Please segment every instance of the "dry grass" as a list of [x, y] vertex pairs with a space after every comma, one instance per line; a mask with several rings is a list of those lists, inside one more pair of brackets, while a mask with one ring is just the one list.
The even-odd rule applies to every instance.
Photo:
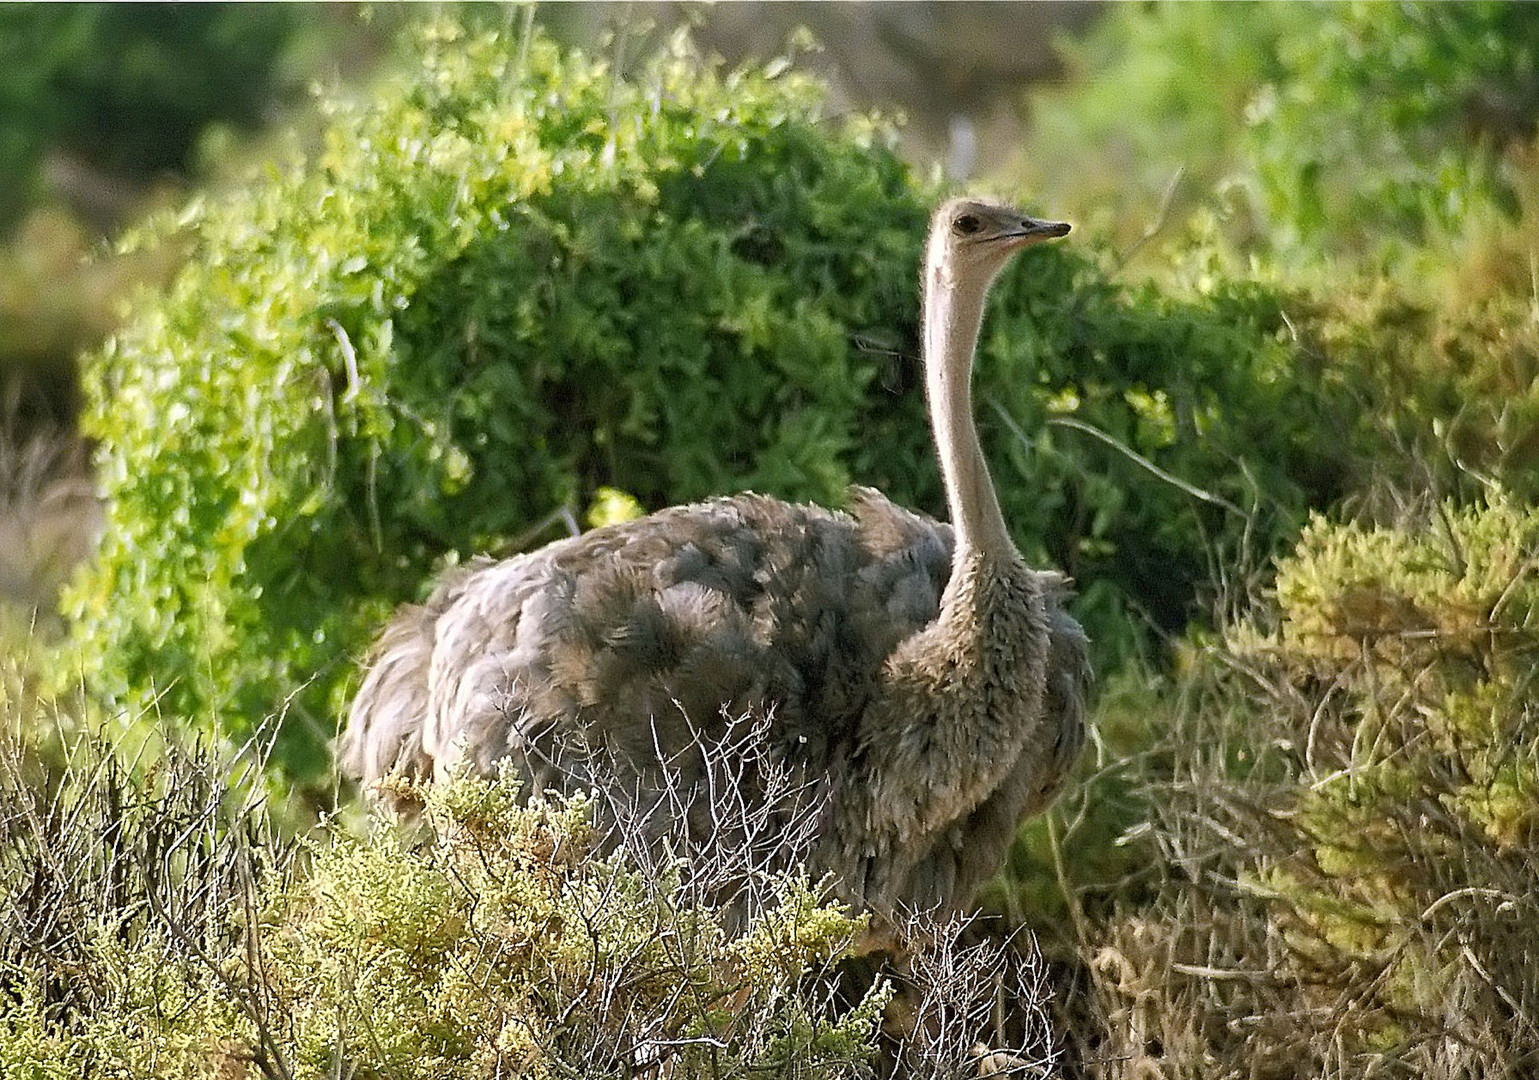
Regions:
[[[1174, 704], [1165, 745], [1153, 748], [1141, 785], [1151, 821], [1139, 837], [1161, 877], [1152, 900], [1118, 904], [1080, 946], [1084, 995], [1076, 1004], [1076, 1048], [1085, 1075], [1122, 1078], [1352, 1078], [1374, 1076], [1461, 1080], [1531, 1076], [1539, 1065], [1539, 840], [1527, 826], [1498, 837], [1460, 810], [1471, 788], [1455, 757], [1436, 753], [1428, 746], [1426, 704], [1401, 694], [1347, 702], [1341, 684], [1302, 679], [1290, 664], [1216, 648], [1203, 659], [1195, 690]], [[1539, 710], [1524, 703], [1511, 743], [1514, 757], [1539, 744]], [[1377, 746], [1378, 760], [1407, 767], [1380, 772], [1361, 732], [1401, 726]]]

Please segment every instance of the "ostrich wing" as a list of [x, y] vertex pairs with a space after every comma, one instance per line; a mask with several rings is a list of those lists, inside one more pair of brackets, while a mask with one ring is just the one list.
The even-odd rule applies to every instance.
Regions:
[[951, 528], [895, 506], [874, 490], [856, 488], [848, 515], [748, 494], [670, 509], [498, 562], [478, 561], [445, 576], [424, 605], [406, 608], [385, 628], [352, 709], [342, 747], [343, 768], [368, 783], [397, 772], [423, 779], [463, 760], [486, 772], [508, 756], [537, 783], [551, 783], [551, 745], [578, 734], [624, 753], [653, 756], [691, 738], [694, 727], [755, 709], [772, 714], [774, 748], [813, 768], [826, 768], [830, 751], [849, 732], [869, 696], [883, 659], [897, 643], [934, 619], [950, 566]]

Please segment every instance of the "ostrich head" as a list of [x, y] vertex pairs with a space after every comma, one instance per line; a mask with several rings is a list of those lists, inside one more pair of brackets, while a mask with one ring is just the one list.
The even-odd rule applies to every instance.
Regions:
[[1071, 227], [1065, 223], [1035, 219], [1003, 203], [975, 198], [964, 197], [947, 200], [935, 213], [930, 233], [929, 266], [949, 268], [949, 272], [986, 286], [1018, 250], [1028, 245], [1067, 234]]

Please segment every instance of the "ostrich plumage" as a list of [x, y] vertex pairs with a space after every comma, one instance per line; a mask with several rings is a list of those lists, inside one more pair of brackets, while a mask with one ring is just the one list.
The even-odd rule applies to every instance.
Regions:
[[655, 782], [660, 759], [676, 770], [704, 731], [743, 714], [762, 717], [763, 750], [820, 790], [822, 801], [808, 856], [813, 872], [831, 872], [847, 900], [878, 913], [961, 908], [1000, 864], [1019, 821], [1048, 805], [1084, 744], [1086, 636], [1064, 609], [1064, 577], [1027, 568], [1009, 538], [972, 422], [970, 372], [987, 293], [998, 272], [1021, 247], [1069, 231], [990, 201], [954, 198], [933, 216], [924, 269], [924, 358], [927, 392], [952, 525], [899, 508], [871, 488], [852, 488], [846, 512], [744, 494], [661, 511], [500, 561], [479, 560], [445, 575], [425, 604], [404, 608], [384, 630], [351, 711], [340, 754], [344, 771], [368, 784], [396, 774], [426, 779], [465, 765], [486, 773], [508, 760], [535, 788], [587, 788], [597, 778], [562, 755], [566, 744], [604, 747], [606, 761], [637, 789]]

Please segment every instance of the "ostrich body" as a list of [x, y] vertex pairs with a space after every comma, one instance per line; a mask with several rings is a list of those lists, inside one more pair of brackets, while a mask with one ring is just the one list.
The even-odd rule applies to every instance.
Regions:
[[1063, 609], [1065, 579], [1027, 568], [1009, 538], [973, 425], [969, 380], [987, 290], [1015, 251], [1070, 227], [1036, 220], [993, 202], [957, 198], [942, 205], [933, 217], [924, 270], [924, 361], [928, 399], [952, 526], [903, 510], [872, 489], [852, 489], [847, 513], [746, 494], [665, 510], [498, 562], [480, 561], [448, 574], [424, 605], [405, 608], [386, 628], [352, 708], [342, 746], [343, 768], [368, 783], [397, 773], [423, 779], [464, 763], [486, 773], [506, 759], [537, 789], [587, 787], [594, 777], [561, 769], [559, 747], [572, 738], [604, 746], [641, 789], [660, 759], [674, 758], [708, 726], [732, 716], [762, 715], [766, 751], [818, 787], [824, 799], [812, 840], [810, 870], [832, 873], [846, 899], [877, 913], [956, 910], [999, 867], [1019, 820], [1047, 805], [1082, 747], [1087, 639]]

